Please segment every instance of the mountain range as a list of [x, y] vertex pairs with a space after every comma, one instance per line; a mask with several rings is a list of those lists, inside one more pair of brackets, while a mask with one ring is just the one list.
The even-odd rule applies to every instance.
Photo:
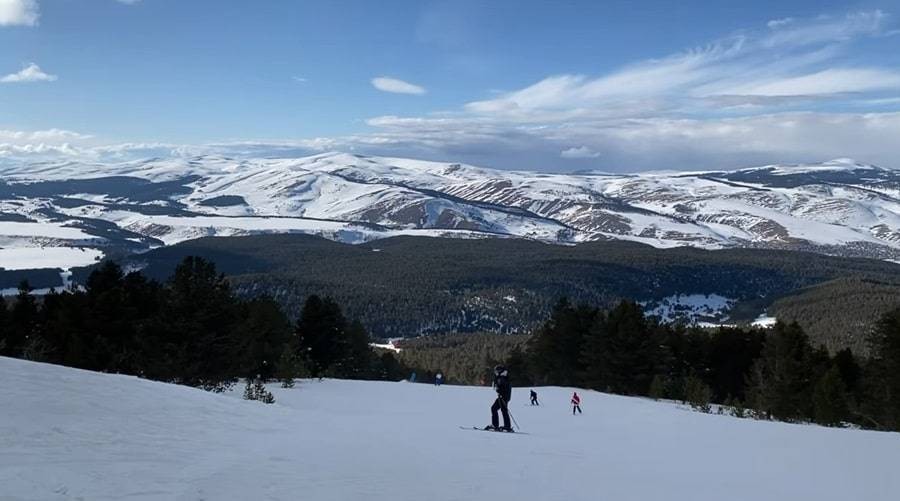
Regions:
[[267, 233], [310, 233], [346, 243], [359, 243], [391, 236], [513, 237], [562, 244], [609, 240], [630, 240], [661, 248], [688, 246], [709, 249], [734, 248], [768, 248], [812, 251], [830, 255], [900, 260], [900, 171], [863, 164], [847, 159], [804, 165], [772, 165], [729, 171], [662, 172], [619, 174], [592, 172], [561, 174], [487, 169], [469, 165], [333, 153], [302, 158], [280, 159], [235, 159], [218, 156], [158, 159], [109, 164], [78, 161], [0, 164], [0, 267], [9, 270], [80, 267], [101, 258], [146, 250], [204, 236], [228, 236]]

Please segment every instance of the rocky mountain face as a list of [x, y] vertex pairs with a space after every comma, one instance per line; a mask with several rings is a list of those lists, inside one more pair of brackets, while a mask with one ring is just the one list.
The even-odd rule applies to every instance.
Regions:
[[635, 174], [576, 173], [566, 174], [494, 170], [459, 164], [329, 153], [305, 158], [279, 159], [235, 159], [213, 156], [152, 160], [115, 164], [77, 162], [0, 165], [0, 267], [8, 270], [80, 266], [105, 256], [139, 251], [200, 237], [277, 233], [311, 233], [344, 242], [357, 243], [395, 235], [451, 236], [472, 238], [494, 236], [523, 238], [562, 244], [615, 239], [640, 242], [661, 248], [688, 246], [710, 249], [741, 247], [810, 250], [831, 255], [900, 260], [900, 172], [843, 159], [813, 165], [773, 165], [732, 171], [658, 172]]

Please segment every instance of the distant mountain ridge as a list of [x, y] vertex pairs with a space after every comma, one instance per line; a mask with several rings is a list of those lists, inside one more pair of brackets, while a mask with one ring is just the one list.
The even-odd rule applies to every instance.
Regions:
[[0, 266], [8, 270], [47, 267], [46, 259], [35, 267], [25, 248], [86, 249], [59, 253], [57, 268], [83, 265], [103, 254], [131, 253], [200, 237], [277, 233], [310, 233], [353, 244], [396, 235], [523, 238], [563, 244], [605, 240], [631, 240], [662, 248], [682, 246], [705, 248], [767, 248], [808, 250], [831, 255], [900, 260], [900, 171], [839, 159], [819, 164], [773, 165], [729, 171], [558, 174], [488, 169], [461, 164], [331, 153], [302, 158], [278, 159], [234, 159], [218, 156], [160, 159], [121, 163], [61, 162], [0, 165]]

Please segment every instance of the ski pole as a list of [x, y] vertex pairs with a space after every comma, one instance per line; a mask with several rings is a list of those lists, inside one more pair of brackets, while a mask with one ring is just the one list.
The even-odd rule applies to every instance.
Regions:
[[498, 396], [503, 403], [506, 410], [516, 428], [520, 430], [521, 432], [521, 428], [516, 421], [513, 415], [509, 409], [508, 404], [503, 397], [498, 395]]

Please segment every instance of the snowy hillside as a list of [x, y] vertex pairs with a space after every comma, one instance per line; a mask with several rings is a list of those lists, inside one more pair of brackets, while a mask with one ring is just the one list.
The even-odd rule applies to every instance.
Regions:
[[900, 487], [894, 467], [900, 459], [900, 435], [753, 421], [691, 412], [676, 405], [582, 391], [584, 415], [572, 417], [567, 406], [570, 388], [538, 388], [543, 407], [526, 406], [527, 389], [514, 389], [512, 411], [527, 436], [460, 430], [457, 426], [486, 424], [492, 395], [490, 388], [347, 381], [305, 382], [292, 389], [271, 388], [278, 400], [274, 406], [240, 400], [240, 390], [226, 396], [122, 376], [100, 374], [0, 357], [0, 403], [0, 500], [62, 499], [217, 500], [279, 499], [342, 500], [600, 500], [828, 500], [885, 501], [895, 499]]
[[352, 243], [401, 234], [468, 237], [511, 236], [564, 244], [607, 239], [629, 239], [658, 247], [691, 246], [706, 248], [757, 247], [811, 250], [832, 254], [900, 260], [900, 172], [841, 159], [814, 165], [774, 165], [728, 172], [662, 172], [627, 175], [594, 173], [564, 174], [495, 170], [457, 164], [330, 153], [304, 158], [278, 159], [234, 159], [216, 156], [162, 159], [114, 164], [68, 162], [0, 165], [0, 268], [19, 269], [47, 266], [48, 256], [36, 261], [33, 254], [8, 249], [92, 249], [88, 252], [54, 251], [52, 262], [63, 268], [82, 265], [110, 252], [132, 252], [200, 237], [293, 232], [312, 233]]

